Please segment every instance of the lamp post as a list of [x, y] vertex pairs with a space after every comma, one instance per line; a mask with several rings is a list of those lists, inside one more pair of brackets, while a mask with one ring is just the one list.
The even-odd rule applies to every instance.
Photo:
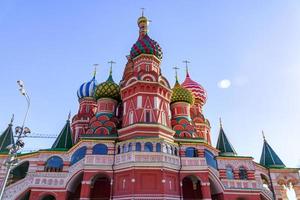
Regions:
[[30, 129], [27, 127], [25, 127], [25, 121], [26, 121], [30, 105], [30, 99], [25, 89], [24, 84], [22, 80], [18, 80], [17, 82], [18, 84], [20, 93], [26, 98], [27, 106], [26, 113], [23, 120], [22, 126], [17, 126], [15, 129], [15, 133], [17, 138], [16, 142], [12, 144], [7, 147], [9, 151], [8, 156], [4, 164], [7, 168], [4, 180], [3, 179], [0, 195], [0, 200], [2, 200], [5, 189], [12, 167], [18, 163], [17, 154], [19, 150], [23, 148], [25, 144], [22, 138], [26, 137], [26, 135], [30, 133]]

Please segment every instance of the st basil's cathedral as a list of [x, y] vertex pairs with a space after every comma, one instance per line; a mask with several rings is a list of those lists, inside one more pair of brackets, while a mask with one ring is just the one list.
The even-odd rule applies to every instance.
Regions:
[[[5, 190], [3, 199], [8, 200], [155, 200], [268, 200], [276, 199], [281, 200], [288, 199], [287, 190], [293, 190], [297, 199], [300, 199], [300, 187], [299, 168], [287, 168], [268, 141], [264, 139], [260, 162], [255, 162], [252, 156], [239, 156], [235, 150], [224, 130], [224, 125], [220, 124], [219, 134], [216, 147], [211, 144], [211, 124], [202, 111], [208, 97], [205, 89], [191, 77], [187, 70], [184, 82], [180, 84], [176, 76], [175, 86], [170, 86], [169, 82], [161, 72], [160, 66], [163, 55], [162, 49], [157, 42], [148, 36], [148, 19], [142, 15], [138, 20], [139, 35], [137, 40], [133, 45], [128, 56], [121, 82], [115, 83], [111, 69], [106, 81], [98, 84], [95, 75], [91, 79], [80, 86], [77, 92], [79, 104], [78, 112], [67, 120], [64, 126], [50, 149], [42, 149], [28, 153], [23, 153], [18, 156], [18, 163], [11, 171]], [[0, 185], [2, 184], [6, 170], [5, 161], [8, 153], [7, 146], [14, 143], [12, 121], [0, 136]]]

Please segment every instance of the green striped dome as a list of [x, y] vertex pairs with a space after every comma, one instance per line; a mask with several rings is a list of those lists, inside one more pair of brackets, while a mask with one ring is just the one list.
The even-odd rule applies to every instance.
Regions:
[[101, 98], [109, 98], [114, 99], [118, 101], [121, 99], [120, 96], [120, 89], [119, 85], [114, 82], [112, 78], [112, 75], [110, 74], [109, 78], [104, 82], [98, 85], [96, 88], [94, 95], [97, 100]]
[[192, 93], [187, 89], [183, 87], [179, 84], [177, 80], [176, 81], [174, 88], [172, 90], [173, 92], [171, 98], [171, 103], [180, 102], [186, 102], [190, 104], [193, 104], [194, 102], [194, 97]]

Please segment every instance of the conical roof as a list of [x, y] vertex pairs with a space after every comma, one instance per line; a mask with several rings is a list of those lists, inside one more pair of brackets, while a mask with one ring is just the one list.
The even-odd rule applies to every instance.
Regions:
[[264, 137], [263, 151], [262, 149], [262, 152], [260, 162], [260, 164], [266, 167], [273, 168], [284, 168], [285, 166], [284, 164], [279, 157], [271, 147], [268, 143]]
[[73, 146], [72, 135], [70, 124], [70, 114], [68, 119], [65, 125], [62, 130], [53, 144], [51, 148], [54, 149], [69, 149]]
[[233, 147], [229, 141], [223, 129], [222, 124], [220, 119], [220, 129], [217, 144], [216, 148], [220, 151], [220, 155], [229, 156], [235, 156], [237, 154]]
[[12, 127], [13, 117], [10, 123], [3, 133], [1, 134], [0, 139], [0, 152], [7, 151], [8, 151], [7, 146], [13, 144], [14, 144], [13, 132]]

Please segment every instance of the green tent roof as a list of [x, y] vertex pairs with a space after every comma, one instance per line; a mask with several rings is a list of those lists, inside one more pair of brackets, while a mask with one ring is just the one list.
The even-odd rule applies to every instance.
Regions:
[[11, 144], [14, 144], [14, 142], [12, 126], [13, 119], [12, 118], [11, 122], [3, 133], [1, 134], [0, 139], [0, 152], [6, 152], [6, 151], [8, 152], [7, 146]]
[[260, 161], [260, 164], [266, 167], [271, 168], [284, 168], [285, 166], [284, 164], [279, 157], [271, 147], [266, 140], [265, 138], [264, 141], [263, 148]]
[[52, 146], [51, 149], [69, 149], [73, 146], [72, 135], [70, 124], [70, 120], [68, 119], [65, 125], [55, 141]]
[[216, 148], [220, 151], [220, 155], [229, 156], [233, 156], [237, 154], [233, 147], [229, 141], [223, 129], [221, 122], [220, 123], [220, 130], [219, 134]]

